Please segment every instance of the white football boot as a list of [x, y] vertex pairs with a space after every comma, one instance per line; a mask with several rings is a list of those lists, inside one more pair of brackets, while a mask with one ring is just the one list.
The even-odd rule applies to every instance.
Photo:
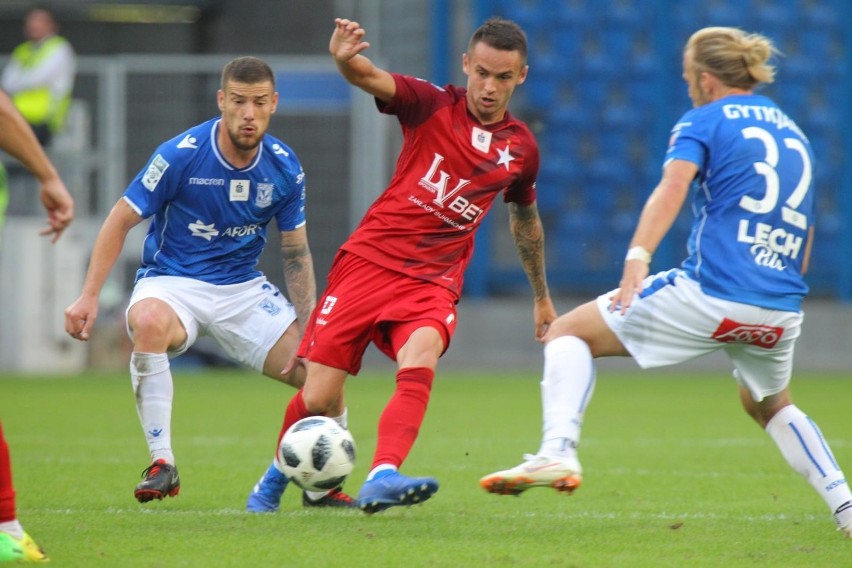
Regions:
[[487, 492], [503, 495], [518, 495], [528, 489], [535, 487], [550, 487], [560, 492], [570, 494], [579, 487], [582, 481], [582, 469], [579, 462], [576, 458], [556, 458], [544, 456], [525, 454], [523, 463], [513, 468], [493, 473], [481, 478], [480, 484]]
[[844, 533], [847, 538], [852, 538], [852, 501], [849, 501], [838, 507], [834, 514], [834, 519], [838, 527], [838, 530]]

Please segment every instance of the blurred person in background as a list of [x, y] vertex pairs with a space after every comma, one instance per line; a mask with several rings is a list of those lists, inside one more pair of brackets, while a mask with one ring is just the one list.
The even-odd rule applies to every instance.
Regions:
[[[126, 312], [127, 330], [133, 344], [130, 360], [131, 384], [151, 460], [133, 494], [140, 503], [178, 495], [181, 486], [172, 445], [171, 419], [174, 390], [169, 358], [183, 354], [202, 334], [212, 337], [230, 358], [271, 378], [299, 387], [304, 383], [305, 367], [296, 363], [295, 351], [317, 299], [312, 255], [308, 244], [305, 209], [306, 175], [293, 149], [266, 132], [279, 99], [273, 71], [264, 61], [253, 57], [240, 57], [224, 65], [217, 100], [221, 115], [198, 125], [160, 145], [107, 216], [96, 239], [81, 294], [65, 311], [65, 329], [74, 339], [89, 340], [98, 312], [100, 293], [123, 248], [129, 230], [151, 218], [133, 291]], [[255, 267], [267, 241], [267, 225], [274, 219], [280, 232], [284, 274], [289, 300]], [[339, 490], [304, 493], [304, 506], [350, 507], [354, 501]], [[336, 407], [337, 420], [345, 427], [345, 409]]]
[[[26, 40], [14, 49], [7, 65], [0, 75], [0, 87], [10, 95], [15, 105], [33, 130], [39, 142], [46, 147], [64, 124], [70, 103], [76, 69], [76, 56], [69, 41], [58, 34], [59, 25], [53, 13], [45, 7], [40, 6], [27, 11], [24, 23], [24, 33]], [[0, 228], [3, 223], [9, 202], [9, 176], [4, 165], [0, 161]], [[12, 176], [16, 183], [19, 176]]]
[[[813, 153], [807, 136], [772, 100], [753, 91], [774, 80], [775, 70], [769, 62], [776, 51], [770, 39], [734, 28], [710, 27], [693, 33], [683, 52], [683, 76], [695, 108], [686, 113], [672, 129], [661, 179], [645, 205], [626, 255], [620, 287], [556, 319], [545, 335], [545, 359], [542, 383], [543, 431], [540, 450], [516, 467], [487, 475], [479, 483], [491, 493], [516, 495], [532, 487], [551, 487], [571, 494], [581, 483], [582, 472], [577, 453], [584, 413], [595, 388], [595, 357], [632, 356], [642, 369], [670, 365], [722, 349], [731, 358], [743, 409], [769, 434], [790, 466], [808, 480], [832, 512], [838, 529], [852, 538], [852, 496], [845, 477], [815, 422], [794, 404], [789, 391], [795, 346], [803, 319], [801, 304], [809, 289], [802, 276], [807, 270], [814, 229]], [[693, 201], [694, 220], [686, 259], [680, 267], [648, 276], [652, 253], [672, 226], [695, 181]]]
[[[0, 91], [0, 148], [16, 159], [35, 176], [40, 186], [40, 196], [41, 202], [48, 215], [47, 226], [40, 234], [52, 237], [51, 243], [56, 242], [75, 217], [73, 199], [27, 123], [6, 93]], [[15, 494], [13, 484], [9, 449], [0, 423], [0, 561], [21, 561], [38, 562], [47, 560], [45, 553], [24, 530], [17, 517]]]
[[17, 108], [32, 127], [43, 146], [48, 146], [53, 136], [63, 126], [71, 100], [76, 68], [76, 58], [73, 48], [66, 38], [58, 35], [59, 25], [53, 13], [45, 7], [31, 9], [26, 15], [24, 29], [26, 40], [15, 48], [7, 65], [0, 76], [0, 85], [12, 98]]
[[[544, 260], [544, 232], [537, 208], [535, 184], [539, 165], [539, 149], [530, 129], [507, 111], [514, 89], [525, 81], [528, 72], [526, 35], [515, 22], [494, 17], [475, 30], [461, 61], [468, 85], [439, 87], [424, 80], [380, 69], [361, 53], [370, 46], [359, 23], [337, 18], [328, 48], [343, 78], [374, 97], [379, 111], [397, 117], [405, 137], [396, 169], [386, 190], [373, 204], [335, 258], [324, 294], [319, 301], [298, 353], [309, 361], [305, 385], [288, 404], [278, 439], [297, 421], [311, 415], [329, 415], [340, 402], [348, 375], [357, 375], [370, 341], [397, 364], [395, 391], [379, 419], [377, 444], [369, 474], [357, 498], [359, 508], [370, 514], [395, 506], [407, 506], [429, 499], [438, 489], [438, 481], [431, 477], [408, 477], [398, 471], [415, 443], [424, 419], [438, 362], [450, 343], [456, 327], [456, 306], [461, 294], [464, 274], [472, 255], [476, 230], [498, 196], [508, 204], [511, 235], [534, 294], [533, 319], [535, 337], [539, 338], [556, 315], [546, 283]], [[248, 499], [249, 511], [274, 510], [287, 484], [276, 458]]]

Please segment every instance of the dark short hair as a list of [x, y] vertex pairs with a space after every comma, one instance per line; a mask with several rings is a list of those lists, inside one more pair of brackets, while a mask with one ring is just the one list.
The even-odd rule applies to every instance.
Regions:
[[264, 61], [258, 58], [250, 56], [243, 56], [235, 59], [226, 64], [223, 69], [221, 77], [221, 87], [223, 91], [229, 81], [249, 84], [255, 84], [269, 81], [275, 89], [275, 76], [268, 64]]
[[513, 21], [498, 17], [492, 17], [483, 23], [472, 35], [468, 47], [469, 52], [477, 43], [482, 42], [493, 48], [504, 51], [517, 51], [525, 64], [527, 57], [527, 36], [521, 27]]

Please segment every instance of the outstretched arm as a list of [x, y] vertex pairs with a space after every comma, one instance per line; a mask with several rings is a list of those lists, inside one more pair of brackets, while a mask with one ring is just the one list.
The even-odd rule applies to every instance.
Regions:
[[48, 214], [48, 227], [41, 231], [41, 235], [53, 235], [52, 242], [56, 242], [74, 218], [74, 205], [72, 197], [35, 136], [31, 128], [5, 92], [0, 91], [0, 147], [22, 163], [40, 182], [40, 199]]
[[389, 102], [394, 96], [396, 89], [395, 82], [391, 74], [384, 70], [375, 66], [371, 60], [360, 53], [371, 46], [368, 42], [362, 40], [366, 32], [357, 22], [346, 19], [336, 18], [335, 23], [335, 28], [330, 41], [329, 50], [335, 61], [340, 72], [347, 81], [384, 102]]
[[623, 315], [632, 303], [634, 296], [642, 291], [642, 282], [649, 272], [650, 257], [671, 227], [683, 206], [691, 184], [699, 169], [694, 163], [683, 160], [674, 160], [665, 166], [662, 178], [646, 202], [630, 245], [619, 288], [611, 299], [610, 311], [620, 310]]
[[551, 322], [556, 319], [557, 315], [550, 296], [546, 279], [544, 253], [544, 232], [542, 223], [535, 203], [527, 206], [521, 206], [515, 203], [509, 203], [509, 215], [510, 229], [521, 263], [533, 290], [535, 302], [534, 307], [535, 337], [541, 341]]
[[65, 328], [67, 333], [76, 339], [84, 341], [88, 340], [93, 326], [98, 314], [98, 301], [101, 290], [120, 254], [129, 230], [142, 221], [142, 217], [137, 214], [122, 197], [115, 205], [104, 222], [95, 241], [82, 291], [78, 299], [65, 310]]

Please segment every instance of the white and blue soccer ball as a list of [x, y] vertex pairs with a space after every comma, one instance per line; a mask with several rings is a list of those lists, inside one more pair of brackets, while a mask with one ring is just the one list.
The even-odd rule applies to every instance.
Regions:
[[282, 438], [278, 451], [278, 457], [284, 473], [291, 481], [303, 489], [311, 491], [320, 491], [329, 490], [341, 486], [354, 467], [356, 455], [355, 443], [351, 433], [342, 427], [333, 419], [321, 416], [306, 417], [292, 425]]

